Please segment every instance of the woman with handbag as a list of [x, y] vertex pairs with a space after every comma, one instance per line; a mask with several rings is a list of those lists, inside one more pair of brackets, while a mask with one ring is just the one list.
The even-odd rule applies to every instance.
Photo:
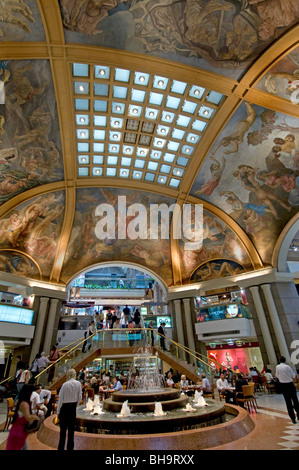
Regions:
[[17, 403], [16, 408], [12, 422], [12, 426], [10, 430], [6, 446], [6, 450], [28, 450], [27, 441], [28, 434], [38, 429], [40, 422], [38, 416], [31, 413], [31, 407], [30, 400], [32, 393], [34, 390], [34, 384], [24, 384], [20, 392], [19, 399]]

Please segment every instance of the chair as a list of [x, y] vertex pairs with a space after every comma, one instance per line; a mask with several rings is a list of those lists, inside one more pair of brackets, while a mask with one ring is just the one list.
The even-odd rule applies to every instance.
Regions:
[[255, 384], [251, 384], [253, 385], [243, 385], [242, 388], [243, 394], [243, 398], [239, 398], [239, 397], [236, 398], [237, 402], [237, 404], [242, 403], [246, 406], [248, 412], [250, 413], [251, 409], [257, 411], [257, 403], [255, 397]]
[[253, 375], [251, 378], [253, 383], [255, 384], [255, 391], [260, 390], [261, 386], [261, 380], [259, 376], [257, 375]]
[[95, 393], [95, 392], [94, 388], [87, 388], [86, 391], [86, 397], [89, 398], [94, 399]]
[[9, 428], [10, 425], [12, 421], [14, 414], [14, 409], [15, 407], [13, 398], [7, 398], [7, 411], [6, 420], [2, 431], [4, 431]]
[[51, 390], [51, 397], [50, 401], [51, 405], [51, 414], [55, 414], [57, 409], [57, 405], [58, 399], [57, 391], [55, 390]]

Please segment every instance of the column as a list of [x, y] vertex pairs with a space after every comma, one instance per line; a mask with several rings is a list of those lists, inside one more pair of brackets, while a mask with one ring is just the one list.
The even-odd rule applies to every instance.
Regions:
[[[181, 300], [176, 299], [178, 300], [174, 300], [175, 309], [176, 321], [177, 332], [178, 342], [179, 343], [183, 346], [185, 345], [184, 342], [183, 324], [182, 320], [181, 301]], [[185, 352], [183, 349], [179, 348], [179, 355], [181, 359], [185, 360], [186, 356]]]
[[49, 353], [50, 349], [52, 345], [53, 337], [53, 333], [56, 316], [58, 301], [60, 300], [52, 298], [50, 301], [50, 306], [49, 310], [48, 319], [45, 336], [44, 344], [43, 348], [47, 356]]
[[268, 356], [269, 364], [276, 364], [277, 360], [269, 329], [266, 319], [265, 314], [261, 300], [259, 292], [259, 286], [253, 286], [249, 288], [252, 294], [260, 326], [264, 341], [266, 350]]
[[260, 285], [263, 291], [267, 305], [273, 328], [276, 338], [279, 349], [281, 355], [285, 357], [287, 362], [289, 363], [291, 362], [289, 352], [279, 318], [275, 303], [272, 294], [270, 284]]
[[[188, 342], [188, 346], [192, 351], [194, 355], [195, 352], [195, 345], [193, 329], [192, 318], [190, 306], [190, 298], [185, 298], [184, 300], [183, 298], [184, 307], [185, 319], [186, 323], [187, 335]], [[196, 363], [196, 360], [194, 356], [190, 356], [190, 362], [194, 364]]]
[[39, 300], [39, 310], [37, 315], [37, 319], [35, 327], [34, 337], [33, 339], [30, 357], [29, 363], [31, 364], [35, 357], [37, 353], [42, 352], [41, 350], [41, 346], [42, 334], [45, 322], [46, 314], [49, 298], [45, 297], [41, 297]]

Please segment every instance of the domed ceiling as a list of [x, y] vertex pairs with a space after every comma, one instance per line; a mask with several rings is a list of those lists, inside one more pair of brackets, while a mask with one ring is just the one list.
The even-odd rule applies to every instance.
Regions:
[[[102, 2], [95, 0], [2, 0], [0, 6], [0, 41], [1, 45], [0, 86], [0, 271], [64, 286], [78, 273], [103, 262], [128, 262], [153, 271], [169, 286], [229, 276], [275, 265], [273, 255], [280, 232], [298, 218], [299, 196], [299, 4], [297, 0], [199, 0], [195, 1], [109, 0]], [[203, 246], [190, 250], [177, 237], [149, 239], [147, 226], [141, 237], [97, 237], [98, 206], [106, 204], [118, 211], [119, 198], [125, 198], [128, 205], [142, 204], [148, 213], [153, 204], [203, 205]], [[119, 218], [114, 229], [118, 235], [133, 219], [128, 213], [122, 225]], [[174, 222], [169, 218], [169, 228], [172, 235]]]

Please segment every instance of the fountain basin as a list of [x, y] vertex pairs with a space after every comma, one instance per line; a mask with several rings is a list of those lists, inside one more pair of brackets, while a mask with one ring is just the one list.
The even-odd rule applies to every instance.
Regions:
[[116, 412], [120, 411], [123, 403], [127, 401], [132, 413], [141, 413], [152, 412], [154, 411], [156, 402], [161, 402], [164, 410], [171, 410], [183, 407], [188, 403], [189, 398], [185, 395], [181, 395], [179, 390], [173, 389], [165, 390], [149, 393], [148, 391], [143, 393], [131, 391], [114, 392], [111, 397], [105, 400], [102, 408], [107, 411]]
[[[231, 416], [229, 420], [219, 424], [187, 430], [165, 433], [159, 433], [151, 434], [148, 430], [146, 434], [125, 435], [127, 433], [115, 435], [96, 434], [85, 432], [75, 432], [75, 450], [111, 450], [115, 452], [117, 450], [177, 450], [192, 450], [209, 449], [238, 440], [247, 435], [254, 429], [255, 425], [247, 411], [237, 406], [225, 404], [225, 414]], [[56, 416], [52, 415], [44, 421], [41, 428], [37, 433], [37, 439], [43, 444], [51, 448], [57, 449], [59, 439], [60, 427], [54, 423]], [[185, 413], [189, 419], [191, 413]], [[207, 410], [208, 406], [203, 409]], [[151, 418], [156, 420], [159, 418]]]

